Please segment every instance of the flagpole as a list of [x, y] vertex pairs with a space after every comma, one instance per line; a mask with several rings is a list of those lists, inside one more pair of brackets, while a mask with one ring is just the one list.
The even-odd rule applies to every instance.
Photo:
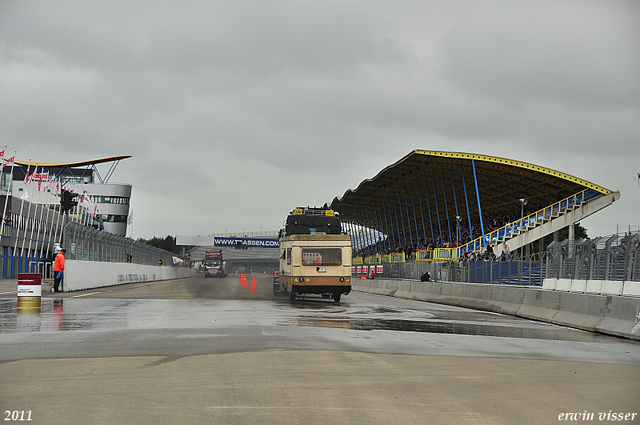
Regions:
[[[28, 212], [28, 216], [30, 216], [31, 208], [31, 206], [35, 205], [34, 220], [34, 221], [31, 227], [31, 233], [29, 238], [29, 242], [27, 254], [28, 254], [28, 256], [31, 251], [31, 246], [33, 241], [34, 233], [36, 225], [37, 210], [36, 195], [32, 196], [32, 201], [30, 197], [30, 206]], [[35, 172], [39, 168], [36, 164]], [[28, 273], [31, 270], [27, 269]], [[40, 193], [37, 191], [36, 189], [36, 193]], [[34, 254], [34, 260], [35, 258], [35, 252]], [[33, 183], [33, 177], [31, 180], [32, 180]], [[33, 175], [38, 173], [34, 173]]]
[[[56, 207], [60, 203], [54, 203], [52, 208], [53, 215], [49, 232], [53, 237], [50, 242], [47, 246], [46, 257], [44, 258], [48, 258], [50, 253], [51, 245], [56, 243], [57, 231], [58, 230], [57, 226], [59, 223], [59, 215], [58, 218], [55, 217]], [[59, 194], [59, 190], [60, 182], [55, 182], [52, 178], [54, 189], [52, 195], [56, 200]], [[62, 208], [60, 207], [59, 212]], [[55, 234], [54, 231], [54, 226], [55, 228]], [[47, 217], [48, 220], [48, 214]]]
[[[6, 213], [9, 197], [10, 188], [12, 187], [13, 172], [13, 168], [15, 163], [15, 156], [16, 152], [14, 150], [14, 156], [9, 160], [11, 163], [11, 175], [9, 183], [7, 186], [7, 190], [5, 196], [5, 202], [3, 210], [2, 222], [0, 225], [0, 243], [4, 234], [4, 229]], [[4, 169], [5, 165], [5, 160], [3, 154], [2, 169], [0, 172], [0, 186], [2, 181], [2, 173]], [[10, 195], [13, 196], [13, 194]], [[5, 149], [6, 151], [6, 146]]]
[[[1, 164], [0, 173], [0, 192], [1, 190], [2, 183], [2, 179], [5, 163], [5, 152], [7, 148], [5, 144], [4, 150], [0, 151], [0, 160]], [[4, 223], [4, 213], [2, 219], [2, 223]], [[0, 239], [2, 234], [0, 230]], [[8, 195], [8, 191], [7, 189], [7, 193]], [[2, 224], [2, 228], [4, 227]], [[6, 206], [6, 201], [5, 204]]]
[[[53, 241], [54, 239], [54, 244], [56, 243], [58, 236], [58, 231], [59, 229], [62, 236], [62, 227], [59, 220], [63, 219], [63, 213], [62, 206], [60, 203], [58, 211], [59, 212], [58, 217], [55, 224], [55, 231]], [[56, 184], [56, 196], [60, 195], [63, 189], [62, 188], [60, 181]], [[61, 246], [62, 244], [62, 239], [60, 242]]]
[[[41, 223], [43, 214], [44, 211], [40, 202], [42, 197], [42, 192], [43, 186], [42, 184], [43, 168], [40, 173], [37, 192], [37, 198], [35, 204], [34, 225], [35, 238], [34, 256], [34, 260], [36, 257], [36, 253], [38, 250], [40, 231], [40, 226], [37, 226], [38, 222], [37, 218], [38, 208], [40, 205], [40, 218], [39, 222]], [[38, 232], [35, 232], [36, 228]]]
[[[47, 180], [47, 183], [45, 187], [45, 198], [47, 214], [44, 223], [43, 241], [40, 252], [40, 258], [43, 258], [43, 254], [45, 244], [47, 240], [47, 236], [50, 234], [48, 230], [49, 230], [49, 224], [48, 226], [51, 207], [50, 209], [50, 203], [47, 194], [47, 189], [51, 193], [50, 187], [53, 182], [53, 179], [50, 180]], [[48, 246], [51, 242], [49, 239]], [[47, 253], [48, 255], [48, 248]]]
[[[24, 199], [27, 189], [27, 183], [30, 171], [30, 165], [31, 159], [29, 159], [27, 174], [25, 175], [23, 195], [21, 199], [21, 203], [20, 212], [18, 218], [19, 222], [15, 241], [13, 255], [14, 253], [14, 262], [15, 260], [15, 255], [17, 248], [18, 239], [18, 235], [20, 228], [20, 224], [24, 224], [23, 237], [23, 243], [26, 232], [27, 219], [25, 221], [22, 215], [24, 203]], [[24, 243], [23, 244], [20, 253], [20, 263], [18, 267], [18, 272], [20, 272], [22, 263], [22, 257], [23, 253]]]
[[[39, 260], [42, 260], [42, 253], [46, 237], [46, 231], [47, 229], [46, 222], [43, 221], [45, 208], [45, 205], [48, 205], [47, 200], [47, 190], [49, 186], [49, 174], [47, 171], [46, 175], [42, 174], [39, 186], [39, 200], [40, 202], [36, 205], [40, 205], [40, 220], [41, 226], [39, 226], [37, 237], [42, 237], [42, 243], [40, 249], [40, 253], [38, 257]], [[40, 241], [36, 239], [35, 253], [38, 251], [38, 245]], [[44, 180], [44, 185], [42, 181], [42, 180]], [[48, 211], [47, 213], [47, 219], [48, 217]]]

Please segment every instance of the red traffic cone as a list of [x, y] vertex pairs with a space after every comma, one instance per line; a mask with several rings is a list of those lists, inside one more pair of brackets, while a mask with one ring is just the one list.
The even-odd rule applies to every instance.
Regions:
[[257, 292], [256, 287], [255, 280], [255, 276], [252, 276], [252, 281], [250, 289], [249, 293], [250, 292], [255, 293]]
[[240, 276], [240, 285], [244, 288], [248, 287], [247, 286], [246, 275], [242, 274]]

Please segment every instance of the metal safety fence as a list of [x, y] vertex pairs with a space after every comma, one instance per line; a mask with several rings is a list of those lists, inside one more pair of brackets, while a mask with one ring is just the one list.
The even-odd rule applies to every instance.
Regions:
[[387, 263], [380, 266], [356, 266], [356, 274], [368, 274], [372, 267], [377, 278], [390, 278], [418, 280], [428, 270], [431, 281], [505, 284], [535, 286], [541, 286], [545, 277], [545, 262], [546, 254], [537, 254], [521, 260], [501, 261], [473, 261], [455, 262], [445, 261], [423, 262], [413, 261], [401, 263]]
[[618, 234], [591, 239], [579, 240], [574, 242], [567, 240], [550, 244], [548, 248], [548, 273], [546, 277], [566, 279], [623, 281], [640, 281], [640, 265], [638, 261], [640, 256], [640, 233], [634, 233]]
[[624, 281], [640, 281], [640, 234], [636, 232], [622, 235], [615, 235], [575, 241], [567, 240], [551, 243], [545, 252], [537, 253], [503, 261], [498, 258], [492, 261], [487, 260], [465, 261], [440, 261], [436, 258], [430, 261], [424, 261], [414, 256], [409, 256], [402, 262], [378, 262], [363, 260], [354, 261], [355, 273], [361, 275], [368, 274], [373, 267], [377, 278], [393, 278], [419, 280], [424, 272], [428, 270], [432, 281], [507, 284], [513, 285], [542, 286], [545, 278]]
[[168, 266], [177, 264], [185, 265], [184, 259], [168, 251], [160, 249], [132, 239], [102, 231], [74, 222], [68, 222], [64, 228], [62, 245], [66, 250], [66, 259], [74, 260], [123, 263], [127, 262], [146, 265], [164, 265]]

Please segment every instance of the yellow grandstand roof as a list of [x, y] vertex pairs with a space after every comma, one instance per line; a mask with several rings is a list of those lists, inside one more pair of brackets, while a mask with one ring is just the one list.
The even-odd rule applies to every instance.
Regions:
[[483, 216], [510, 210], [520, 210], [520, 198], [526, 198], [530, 206], [539, 205], [543, 207], [590, 188], [600, 194], [608, 194], [612, 191], [583, 179], [562, 172], [520, 161], [485, 155], [467, 153], [421, 150], [414, 150], [400, 160], [384, 169], [374, 177], [363, 181], [356, 189], [346, 191], [342, 197], [336, 197], [329, 206], [343, 217], [352, 219], [363, 214], [367, 208], [392, 202], [403, 206], [403, 211], [397, 211], [398, 216], [404, 215], [404, 222], [421, 221], [419, 216], [414, 220], [413, 206], [419, 212], [421, 203], [423, 212], [430, 211], [432, 217], [445, 219], [458, 215], [466, 217], [468, 204], [471, 217], [478, 214], [476, 187], [476, 179]]
[[122, 160], [123, 159], [127, 159], [131, 157], [131, 155], [125, 155], [123, 156], [117, 156], [85, 161], [74, 162], [52, 163], [41, 163], [24, 161], [20, 161], [16, 160], [14, 164], [25, 166], [52, 167], [79, 167], [92, 165]]

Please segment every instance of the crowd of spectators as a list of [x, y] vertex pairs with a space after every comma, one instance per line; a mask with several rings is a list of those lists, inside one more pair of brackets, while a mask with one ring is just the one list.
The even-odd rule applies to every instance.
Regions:
[[[453, 248], [467, 244], [482, 234], [480, 221], [477, 217], [471, 219], [471, 229], [469, 229], [469, 220], [463, 218], [460, 222], [460, 237], [455, 236], [457, 231], [455, 217], [452, 222], [451, 234], [442, 226], [443, 234], [440, 234], [439, 229], [434, 227], [434, 232], [431, 236], [431, 229], [427, 226], [427, 238], [413, 233], [394, 237], [390, 235], [387, 239], [374, 242], [369, 235], [359, 235], [364, 241], [369, 240], [373, 243], [354, 251], [354, 255], [365, 257], [375, 255], [385, 255], [397, 253], [404, 253], [407, 257], [418, 251], [431, 251], [436, 248]], [[483, 219], [484, 233], [487, 234], [499, 229], [510, 223], [519, 220], [522, 213], [525, 217], [543, 207], [536, 205], [527, 205], [523, 210], [516, 208], [486, 215]], [[490, 254], [483, 252], [467, 253], [467, 260], [472, 260], [488, 259]], [[508, 260], [511, 253], [505, 252], [497, 256], [492, 252], [492, 260]]]

